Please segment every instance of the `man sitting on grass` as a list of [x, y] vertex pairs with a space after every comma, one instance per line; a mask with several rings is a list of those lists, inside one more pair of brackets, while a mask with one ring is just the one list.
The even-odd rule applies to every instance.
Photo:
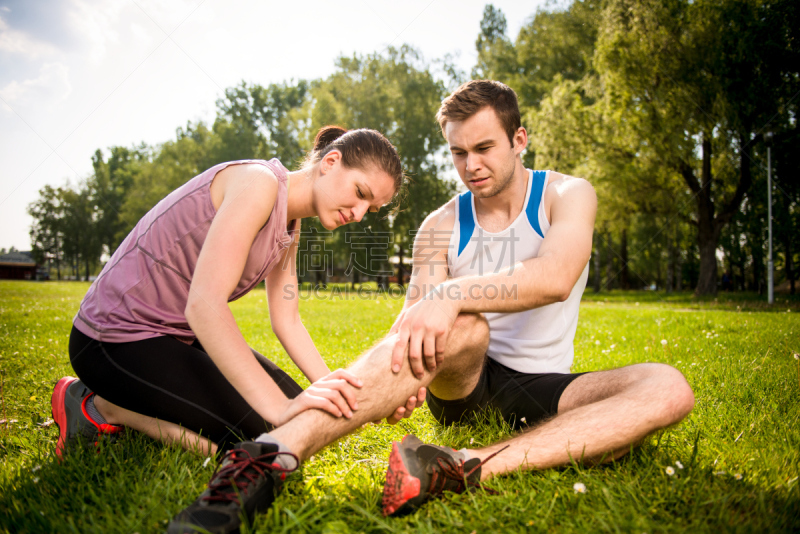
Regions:
[[694, 407], [694, 394], [682, 374], [669, 365], [645, 363], [599, 372], [570, 374], [580, 298], [586, 285], [596, 207], [595, 191], [587, 181], [550, 171], [525, 170], [520, 157], [528, 142], [513, 90], [498, 82], [472, 80], [445, 99], [437, 115], [458, 172], [468, 191], [454, 198], [427, 218], [418, 233], [414, 248], [414, 271], [403, 310], [389, 334], [348, 369], [364, 383], [355, 393], [358, 407], [351, 419], [335, 418], [319, 410], [306, 411], [254, 442], [244, 442], [228, 454], [201, 497], [172, 521], [170, 532], [190, 532], [198, 526], [214, 532], [231, 532], [244, 517], [271, 505], [286, 473], [329, 443], [373, 420], [389, 416], [423, 385], [428, 387], [427, 401], [433, 415], [444, 424], [468, 420], [486, 410], [496, 410], [519, 432], [509, 439], [483, 448], [458, 450], [422, 443], [412, 435], [392, 446], [383, 499], [384, 515], [408, 512], [442, 490], [463, 491], [490, 477], [521, 469], [544, 469], [577, 461], [599, 462], [621, 457], [648, 434], [681, 421]]

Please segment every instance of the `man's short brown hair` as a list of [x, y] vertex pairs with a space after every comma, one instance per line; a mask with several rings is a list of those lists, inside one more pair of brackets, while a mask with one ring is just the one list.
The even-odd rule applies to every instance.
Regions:
[[489, 80], [473, 80], [463, 84], [450, 95], [444, 99], [436, 116], [444, 136], [446, 124], [450, 121], [460, 122], [469, 118], [486, 107], [491, 107], [497, 115], [512, 144], [514, 135], [521, 126], [521, 120], [517, 97], [514, 91], [509, 87], [501, 82]]

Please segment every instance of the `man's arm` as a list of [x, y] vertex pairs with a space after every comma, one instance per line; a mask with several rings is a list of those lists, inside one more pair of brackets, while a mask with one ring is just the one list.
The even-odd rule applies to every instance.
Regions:
[[[449, 303], [442, 303], [440, 311], [440, 323], [436, 325], [431, 323], [427, 324], [423, 335], [412, 336], [412, 332], [405, 320], [406, 313], [417, 303], [426, 298], [429, 292], [446, 281], [448, 276], [447, 252], [455, 221], [455, 202], [452, 200], [429, 215], [422, 224], [415, 239], [413, 250], [413, 267], [403, 310], [394, 323], [391, 332], [399, 334], [392, 360], [393, 372], [399, 372], [402, 362], [408, 352], [414, 374], [419, 377], [423, 372], [425, 364], [431, 370], [436, 368], [436, 357], [441, 358], [446, 342], [446, 334], [450, 329], [458, 314], [455, 310], [448, 311]], [[422, 362], [423, 340], [427, 340], [426, 364]], [[414, 328], [421, 334], [421, 325], [417, 324]], [[410, 339], [414, 341], [409, 346]]]
[[590, 258], [592, 234], [596, 212], [596, 195], [591, 185], [586, 180], [565, 176], [561, 176], [548, 185], [549, 208], [551, 225], [536, 257], [517, 263], [504, 272], [477, 276], [469, 276], [445, 281], [404, 310], [395, 325], [395, 330], [400, 334], [393, 355], [393, 370], [397, 368], [407, 347], [415, 375], [421, 376], [421, 362], [414, 364], [420, 352], [425, 355], [425, 364], [430, 366], [436, 355], [443, 352], [448, 333], [458, 314], [464, 312], [518, 312], [566, 300]]
[[447, 249], [452, 234], [455, 218], [455, 209], [454, 202], [450, 201], [429, 215], [422, 224], [415, 238], [412, 256], [413, 265], [411, 278], [409, 284], [403, 309], [407, 309], [427, 295], [431, 290], [447, 280], [449, 271], [447, 264]]
[[504, 272], [463, 277], [445, 282], [442, 293], [447, 297], [459, 299], [459, 312], [514, 312], [527, 310], [566, 300], [590, 259], [597, 201], [593, 187], [586, 180], [565, 176], [548, 185], [548, 195], [553, 195], [550, 210], [551, 226], [543, 241], [536, 257], [517, 263]]

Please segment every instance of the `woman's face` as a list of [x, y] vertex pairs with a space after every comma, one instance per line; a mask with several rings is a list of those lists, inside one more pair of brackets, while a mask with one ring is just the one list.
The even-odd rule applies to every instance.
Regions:
[[381, 207], [390, 202], [395, 192], [394, 181], [386, 172], [377, 169], [363, 170], [343, 167], [340, 153], [334, 150], [325, 155], [320, 164], [320, 175], [315, 184], [314, 193], [314, 202], [315, 210], [323, 227], [330, 230], [355, 221], [361, 221], [367, 212], [377, 212]]

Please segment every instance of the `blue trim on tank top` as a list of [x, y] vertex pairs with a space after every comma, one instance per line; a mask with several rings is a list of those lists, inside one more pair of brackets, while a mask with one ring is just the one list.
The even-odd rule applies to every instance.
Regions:
[[472, 193], [468, 191], [459, 195], [458, 201], [459, 209], [459, 235], [460, 233], [458, 255], [459, 257], [469, 242], [475, 229], [475, 224], [472, 207]]
[[547, 171], [531, 171], [531, 191], [525, 211], [528, 219], [532, 227], [540, 237], [544, 238], [543, 232], [538, 218], [539, 206], [542, 199], [543, 189]]

